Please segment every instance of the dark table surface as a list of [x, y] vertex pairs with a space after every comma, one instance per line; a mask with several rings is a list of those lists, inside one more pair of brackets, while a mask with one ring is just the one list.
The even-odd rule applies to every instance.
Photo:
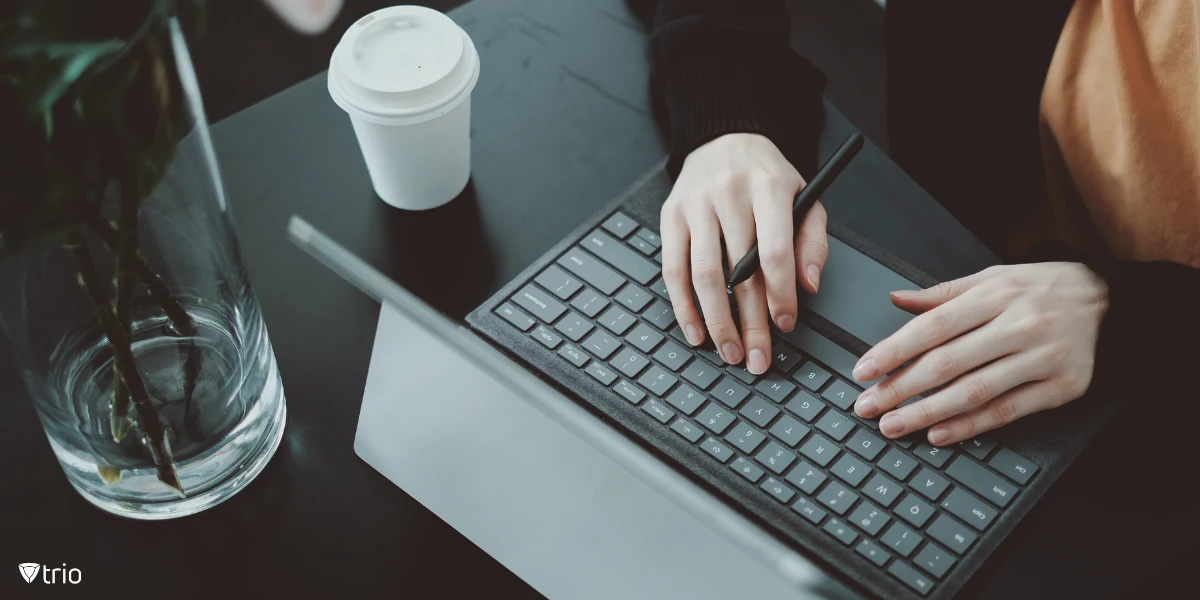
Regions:
[[[536, 592], [356, 457], [352, 445], [379, 307], [295, 249], [283, 234], [288, 215], [299, 213], [451, 317], [461, 318], [661, 158], [664, 151], [649, 109], [644, 33], [620, 0], [477, 0], [450, 13], [476, 41], [483, 69], [473, 102], [473, 178], [464, 196], [433, 212], [411, 213], [390, 209], [374, 196], [348, 120], [329, 99], [323, 77], [314, 78], [212, 126], [225, 185], [241, 231], [241, 244], [263, 309], [285, 386], [290, 415], [282, 446], [265, 471], [235, 498], [200, 515], [170, 522], [146, 523], [116, 519], [89, 506], [71, 489], [57, 466], [6, 349], [0, 359], [5, 416], [0, 422], [0, 565], [31, 561], [80, 568], [88, 592], [103, 597], [175, 597], [265, 595], [373, 596], [486, 594], [490, 597], [537, 597]], [[1111, 483], [1106, 456], [1089, 450], [1043, 500], [972, 582], [965, 595], [984, 597], [1116, 597], [1133, 590], [1153, 565], [1113, 546], [1092, 522], [1106, 513], [1102, 506], [1082, 509], [1077, 494]], [[994, 258], [876, 148], [869, 147], [824, 198], [833, 218], [940, 279], [959, 277]], [[830, 109], [822, 143], [827, 152], [853, 128]], [[26, 594], [80, 593], [67, 588], [27, 587], [20, 579], [0, 577], [0, 598], [10, 589]]]

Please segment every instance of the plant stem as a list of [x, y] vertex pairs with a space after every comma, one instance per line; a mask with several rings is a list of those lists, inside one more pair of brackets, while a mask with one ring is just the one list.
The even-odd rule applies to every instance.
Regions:
[[[132, 267], [136, 254], [138, 239], [137, 195], [134, 178], [127, 178], [121, 182], [121, 206], [115, 281], [116, 285], [116, 316], [126, 338], [131, 338], [134, 289], [136, 282]], [[113, 408], [110, 417], [110, 429], [115, 441], [119, 443], [126, 433], [128, 421], [126, 417], [129, 408], [130, 396], [123, 383], [122, 371], [117, 367], [114, 355], [113, 376], [114, 385]]]
[[150, 448], [159, 480], [181, 493], [185, 493], [179, 480], [162, 422], [151, 403], [143, 381], [137, 369], [130, 342], [114, 315], [114, 311], [97, 273], [94, 260], [81, 232], [77, 230], [67, 236], [66, 247], [74, 254], [78, 267], [80, 284], [88, 295], [102, 329], [114, 349], [116, 365], [124, 376], [124, 380], [138, 413], [140, 426], [150, 440]]

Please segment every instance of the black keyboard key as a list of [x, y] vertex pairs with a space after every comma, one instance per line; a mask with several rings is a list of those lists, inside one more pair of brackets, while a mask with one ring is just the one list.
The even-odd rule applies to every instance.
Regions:
[[754, 396], [750, 401], [745, 404], [739, 412], [742, 416], [759, 426], [764, 427], [780, 413], [779, 409], [760, 397]]
[[851, 507], [858, 498], [857, 494], [836, 481], [831, 481], [816, 498], [818, 502], [839, 515], [844, 515]]
[[781, 375], [775, 372], [767, 372], [755, 387], [755, 389], [777, 403], [783, 401], [796, 387], [794, 384], [788, 381]]
[[941, 508], [965, 522], [972, 527], [979, 531], [984, 531], [997, 515], [997, 511], [981, 500], [959, 488], [952, 488], [952, 490], [941, 503]]
[[557, 264], [578, 277], [604, 294], [611, 295], [625, 282], [624, 278], [597, 258], [578, 248], [573, 248], [565, 253], [557, 262]]
[[571, 341], [577, 342], [593, 329], [594, 325], [583, 317], [572, 311], [554, 326], [555, 330]]
[[856, 548], [856, 552], [869, 560], [877, 566], [882, 567], [891, 556], [877, 544], [867, 539], [863, 539]]
[[745, 457], [738, 457], [734, 462], [730, 464], [730, 468], [737, 472], [749, 481], [753, 483], [762, 478], [765, 473], [763, 469], [759, 467]]
[[635, 329], [625, 337], [625, 340], [644, 353], [649, 353], [653, 351], [664, 338], [664, 336], [647, 325], [639, 322]]
[[[664, 279], [658, 278], [648, 286], [651, 292], [652, 292], [665, 300], [670, 300], [668, 290]], [[682, 337], [682, 330], [680, 340], [685, 342], [686, 338]]]
[[869, 461], [873, 461], [883, 450], [886, 442], [872, 434], [866, 428], [860, 428], [850, 439], [845, 445], [848, 449]]
[[635, 377], [650, 364], [649, 360], [635, 351], [634, 349], [627, 347], [623, 347], [608, 363], [628, 377]]
[[691, 416], [705, 402], [705, 398], [704, 394], [686, 385], [679, 385], [666, 399], [667, 403], [686, 415]]
[[888, 573], [899, 580], [922, 596], [926, 596], [933, 587], [932, 580], [901, 561], [893, 561], [888, 568]]
[[1023, 485], [1037, 472], [1038, 467], [1028, 460], [1006, 448], [1001, 448], [988, 464], [1002, 474], [1016, 482]]
[[737, 408], [746, 398], [749, 394], [749, 390], [739, 384], [731, 378], [726, 376], [721, 379], [716, 386], [710, 393], [714, 397], [727, 406], [733, 408]]
[[674, 376], [657, 366], [653, 366], [648, 370], [638, 379], [638, 384], [656, 396], [662, 397], [668, 393], [677, 380]]
[[755, 460], [764, 466], [774, 474], [779, 475], [796, 460], [796, 456], [782, 446], [772, 440], [755, 456]]
[[589, 375], [606, 386], [612, 384], [617, 378], [617, 373], [613, 370], [603, 363], [593, 360], [584, 370]]
[[1011, 483], [970, 459], [963, 456], [958, 456], [945, 471], [947, 475], [956, 480], [985, 499], [1000, 507], [1006, 507], [1016, 494], [1017, 488]]
[[888, 530], [881, 539], [882, 543], [898, 554], [904, 557], [908, 557], [923, 540], [924, 538], [905, 525], [899, 522], [895, 522]]
[[809, 428], [789, 415], [785, 415], [774, 424], [769, 431], [770, 434], [791, 448], [795, 448], [803, 438], [809, 431]]
[[792, 506], [793, 510], [814, 524], [820, 524], [821, 520], [827, 515], [826, 511], [814, 502], [801, 496]]
[[875, 536], [892, 518], [883, 510], [875, 506], [869, 502], [864, 501], [855, 509], [847, 519], [852, 524], [860, 528], [869, 535]]
[[654, 258], [655, 262], [656, 262], [661, 265], [663, 261], [663, 254], [661, 251], [656, 254]]
[[673, 327], [669, 333], [670, 337], [676, 339], [680, 344], [690, 345], [686, 338], [686, 336], [681, 328], [677, 325]]
[[788, 411], [794, 414], [804, 421], [811, 423], [821, 412], [827, 405], [806, 392], [801, 391], [794, 396], [785, 406]]
[[800, 450], [801, 453], [815, 462], [822, 467], [826, 467], [836, 456], [840, 450], [835, 443], [814, 432], [802, 446]]
[[512, 298], [513, 302], [523, 309], [531, 313], [536, 317], [546, 323], [552, 323], [566, 311], [566, 307], [551, 295], [532, 285], [527, 285]]
[[670, 328], [676, 324], [676, 319], [672, 306], [660, 300], [656, 300], [643, 314], [644, 318], [653, 325], [664, 331]]
[[839, 441], [843, 440], [855, 426], [854, 422], [848, 417], [835, 411], [828, 411], [817, 421], [816, 428]]
[[658, 249], [645, 240], [637, 236], [633, 236], [628, 239], [627, 242], [630, 246], [647, 256], [651, 256], [655, 254]]
[[919, 442], [923, 438], [920, 432], [915, 432], [903, 437], [891, 441], [893, 443], [905, 449], [910, 449]]
[[831, 473], [849, 484], [853, 487], [858, 487], [862, 480], [872, 472], [869, 467], [851, 454], [842, 454], [841, 458], [830, 470]]
[[634, 232], [639, 226], [632, 219], [620, 212], [616, 212], [605, 221], [603, 225], [604, 229], [621, 239], [624, 239]]
[[726, 368], [727, 372], [747, 385], [753, 385], [756, 380], [757, 380], [758, 376], [751, 373], [743, 366], [730, 366]]
[[679, 371], [683, 366], [691, 357], [690, 353], [682, 347], [671, 341], [667, 341], [653, 354], [652, 358], [662, 364], [668, 369], [672, 371]]
[[784, 374], [788, 372], [801, 360], [802, 356], [799, 351], [787, 344], [780, 341], [775, 341], [772, 351], [772, 367], [777, 371]]
[[805, 363], [792, 376], [793, 379], [811, 391], [815, 391], [825, 384], [830, 379], [830, 374], [816, 364], [810, 361]]
[[[814, 331], [803, 323], [798, 322], [792, 331], [785, 333], [781, 332], [777, 335], [788, 343], [835, 373], [839, 374], [848, 381], [854, 381], [853, 370], [858, 361], [857, 357], [832, 341]], [[871, 385], [874, 381], [865, 383]]]
[[765, 435], [751, 427], [747, 426], [744, 422], [738, 422], [730, 433], [725, 436], [725, 440], [731, 443], [738, 449], [747, 454], [752, 454], [755, 450], [765, 439]]
[[733, 422], [735, 418], [732, 412], [716, 403], [709, 403], [707, 406], [696, 418], [700, 425], [718, 435], [723, 434]]
[[863, 492], [868, 497], [885, 507], [890, 507], [899, 496], [903, 488], [901, 484], [895, 482], [880, 474], [875, 474], [872, 478], [863, 488]]
[[937, 468], [941, 468], [954, 454], [954, 450], [949, 447], [935, 447], [927, 443], [921, 443], [913, 452], [913, 454]]
[[827, 478], [827, 475], [806, 461], [801, 460], [788, 474], [784, 479], [807, 494], [813, 494]]
[[897, 479], [902, 481], [908, 477], [917, 466], [917, 461], [906, 454], [892, 447], [877, 464], [886, 472]]
[[706, 390], [713, 385], [720, 373], [716, 368], [704, 361], [700, 360], [696, 360], [691, 362], [683, 371], [681, 375], [682, 378], [700, 389]]
[[[710, 340], [705, 340], [707, 341], [700, 346], [694, 348], [697, 354], [712, 364], [718, 366], [720, 366], [724, 364], [719, 354]], [[685, 338], [684, 343], [687, 343]]]
[[897, 515], [917, 528], [921, 528], [925, 523], [933, 514], [936, 509], [919, 498], [916, 494], [908, 493], [900, 501], [893, 510]]
[[730, 448], [714, 438], [710, 436], [701, 444], [701, 448], [712, 457], [723, 463], [728, 462], [734, 456], [734, 452]]
[[615, 301], [620, 304], [626, 309], [636, 313], [641, 311], [651, 300], [651, 295], [647, 292], [639, 287], [634, 285], [626, 285], [615, 298]]
[[496, 313], [522, 331], [527, 331], [534, 326], [536, 322], [528, 315], [511, 304], [506, 302], [496, 309]]
[[565, 272], [557, 266], [551, 265], [536, 278], [535, 282], [561, 299], [566, 300], [582, 287], [582, 283], [575, 277]]
[[771, 495], [777, 500], [785, 504], [791, 500], [795, 495], [795, 491], [782, 483], [774, 477], [768, 477], [759, 488]]
[[945, 545], [958, 554], [963, 556], [977, 538], [977, 536], [956, 520], [945, 514], [940, 514], [930, 525], [926, 531], [930, 537]]
[[602, 314], [598, 320], [600, 324], [617, 335], [622, 335], [637, 322], [636, 318], [620, 308], [615, 306], [612, 306]]
[[549, 349], [554, 349], [562, 342], [562, 338], [544, 326], [539, 325], [530, 335]]
[[649, 283], [659, 274], [659, 267], [654, 263], [627, 246], [622, 244], [605, 233], [598, 230], [586, 236], [581, 244], [584, 248], [643, 286]]
[[994, 440], [986, 437], [977, 437], [959, 442], [958, 445], [961, 449], [980, 461], [984, 461], [998, 443]]
[[929, 543], [913, 558], [913, 562], [919, 567], [938, 578], [943, 577], [956, 560], [949, 552], [933, 543]]
[[581, 344], [584, 348], [603, 360], [608, 359], [620, 346], [620, 342], [610, 335], [602, 330], [597, 329]]
[[566, 359], [574, 365], [581, 368], [589, 361], [588, 355], [571, 344], [565, 344], [558, 350], [557, 354]]
[[697, 442], [703, 435], [702, 430], [685, 419], [679, 418], [672, 424], [671, 429], [684, 438], [693, 443]]
[[947, 480], [928, 468], [923, 467], [919, 473], [908, 483], [909, 487], [916, 491], [931, 501], [936, 501], [947, 488], [950, 484]]
[[646, 393], [627, 381], [623, 380], [614, 387], [615, 392], [624, 399], [635, 405], [641, 402], [646, 397]]
[[832, 518], [824, 527], [824, 531], [828, 533], [846, 545], [852, 544], [858, 537], [858, 533], [849, 527], [843, 522], [836, 518]]
[[646, 404], [642, 405], [642, 410], [653, 417], [660, 422], [665, 424], [675, 417], [675, 413], [657, 400], [651, 398]]
[[656, 249], [661, 247], [661, 238], [656, 234], [650, 230], [645, 228], [642, 228], [636, 232], [638, 237], [644, 240]]
[[571, 301], [570, 306], [586, 316], [590, 318], [594, 318], [610, 304], [609, 300], [604, 296], [589, 288], [586, 288]]
[[848, 410], [855, 402], [860, 392], [840, 379], [835, 379], [831, 385], [823, 392], [821, 397], [844, 411]]

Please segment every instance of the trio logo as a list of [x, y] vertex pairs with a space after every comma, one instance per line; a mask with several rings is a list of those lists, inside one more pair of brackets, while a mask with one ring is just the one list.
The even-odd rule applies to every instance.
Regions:
[[62, 583], [79, 584], [83, 578], [80, 569], [76, 568], [67, 569], [65, 562], [61, 568], [54, 568], [44, 567], [38, 563], [22, 563], [18, 565], [19, 571], [23, 579], [28, 583], [32, 583], [38, 576], [40, 571], [42, 583], [51, 584]]

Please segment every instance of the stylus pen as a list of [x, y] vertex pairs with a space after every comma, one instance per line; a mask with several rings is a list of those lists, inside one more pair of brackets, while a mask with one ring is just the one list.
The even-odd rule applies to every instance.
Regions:
[[[798, 229], [806, 214], [821, 194], [823, 194], [863, 146], [864, 138], [860, 133], [852, 133], [821, 167], [813, 178], [795, 197], [793, 207], [793, 229]], [[731, 272], [727, 288], [731, 291], [733, 287], [748, 280], [760, 266], [758, 246], [756, 242], [749, 251], [735, 266]]]

